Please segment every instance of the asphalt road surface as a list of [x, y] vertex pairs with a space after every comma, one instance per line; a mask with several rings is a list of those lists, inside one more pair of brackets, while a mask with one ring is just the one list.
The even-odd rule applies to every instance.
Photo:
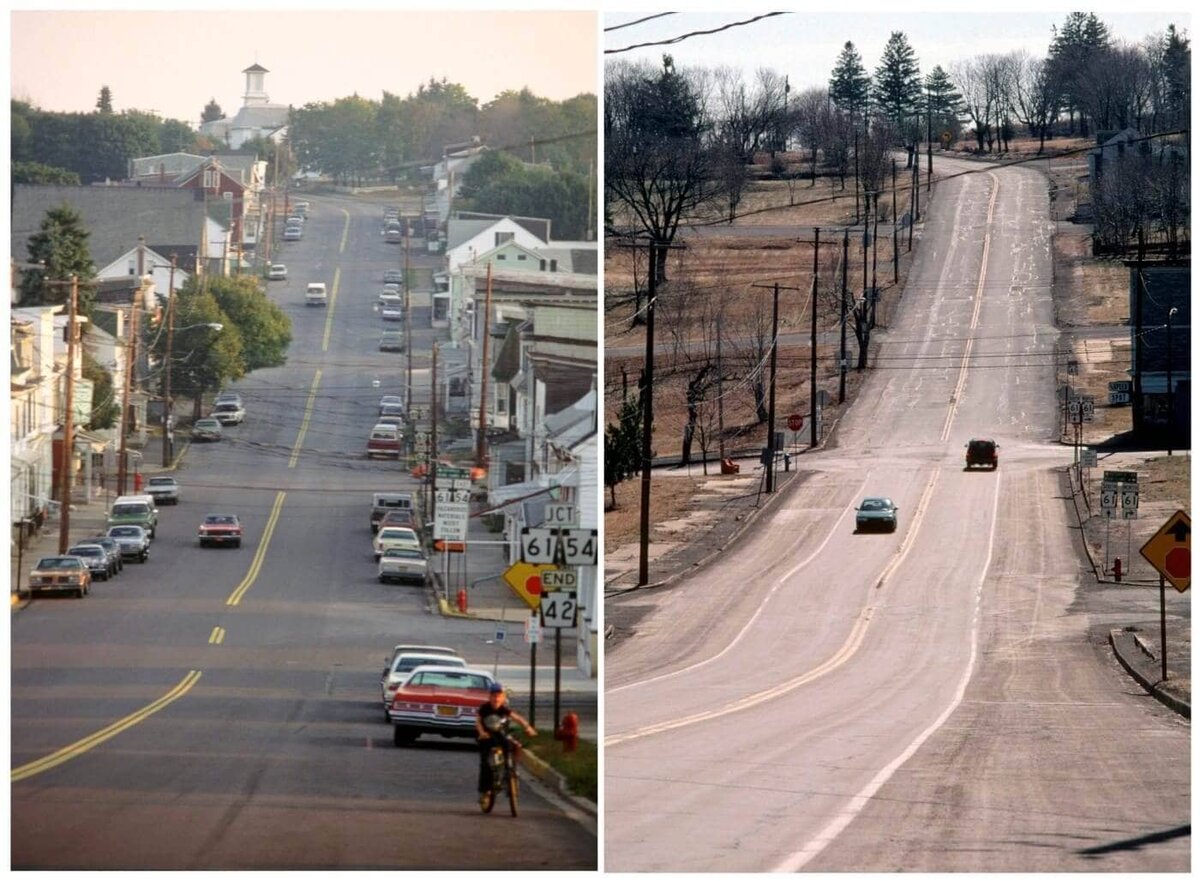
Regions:
[[[39, 599], [14, 617], [12, 627], [12, 865], [21, 868], [233, 869], [237, 868], [584, 869], [597, 865], [596, 831], [573, 809], [528, 780], [522, 788], [521, 817], [511, 818], [503, 802], [493, 815], [481, 815], [476, 799], [477, 755], [473, 741], [423, 737], [414, 748], [397, 749], [382, 715], [378, 676], [394, 643], [446, 644], [487, 668], [495, 661], [491, 622], [447, 621], [428, 613], [423, 589], [377, 583], [367, 523], [372, 490], [416, 488], [399, 464], [362, 457], [380, 396], [404, 386], [404, 356], [376, 351], [382, 321], [373, 310], [386, 267], [402, 266], [403, 247], [382, 243], [379, 207], [316, 197], [304, 240], [282, 248], [290, 279], [268, 287], [294, 321], [288, 366], [254, 373], [236, 386], [246, 400], [247, 420], [218, 443], [191, 446], [182, 472], [183, 502], [164, 508], [149, 563], [128, 565], [114, 581], [98, 583], [87, 600]], [[247, 534], [241, 549], [199, 549], [194, 532], [203, 514], [217, 512], [240, 514]], [[415, 399], [428, 401], [429, 307], [414, 309]], [[304, 306], [303, 286], [319, 279], [330, 287], [328, 308]], [[413, 248], [414, 266], [432, 261]]]
[[[1190, 864], [1190, 726], [1132, 685], [1089, 631], [1093, 622], [1079, 600], [1086, 589], [1057, 469], [1070, 458], [1053, 440], [1055, 426], [1050, 246], [1046, 180], [1035, 171], [991, 168], [941, 184], [900, 309], [881, 345], [879, 364], [839, 429], [836, 447], [801, 460], [809, 474], [719, 562], [673, 588], [621, 597], [639, 624], [608, 658], [606, 689], [605, 865], [608, 871], [1188, 871]], [[892, 534], [855, 534], [854, 507], [866, 495], [890, 496], [899, 506], [899, 528]], [[1001, 444], [999, 470], [964, 472], [964, 445], [972, 436], [993, 437]]]

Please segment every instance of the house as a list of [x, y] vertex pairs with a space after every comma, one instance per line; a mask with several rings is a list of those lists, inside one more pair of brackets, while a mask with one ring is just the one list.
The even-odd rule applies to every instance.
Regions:
[[454, 200], [462, 186], [463, 177], [468, 169], [489, 149], [481, 144], [480, 138], [476, 137], [467, 142], [446, 145], [443, 150], [443, 158], [430, 169], [434, 185], [434, 209], [437, 213], [439, 223], [445, 223], [450, 218]]
[[201, 134], [227, 144], [230, 149], [236, 150], [248, 141], [257, 138], [265, 138], [279, 144], [286, 137], [290, 108], [286, 105], [271, 103], [265, 88], [265, 76], [270, 71], [256, 63], [242, 71], [246, 78], [246, 83], [242, 106], [234, 117], [202, 123], [200, 127]]
[[1130, 314], [1133, 429], [1135, 433], [1169, 438], [1177, 443], [1190, 444], [1190, 263], [1147, 263], [1135, 261], [1124, 261], [1130, 272]]
[[57, 492], [53, 480], [55, 470], [53, 436], [59, 424], [59, 391], [61, 366], [55, 363], [54, 316], [62, 311], [61, 305], [13, 309], [10, 319], [10, 430], [9, 451], [11, 478], [10, 504], [11, 524], [30, 523], [40, 527], [45, 521]]

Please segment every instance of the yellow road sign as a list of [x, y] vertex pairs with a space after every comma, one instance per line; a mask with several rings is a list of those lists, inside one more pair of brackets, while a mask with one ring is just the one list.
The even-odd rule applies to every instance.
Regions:
[[1158, 531], [1140, 550], [1143, 557], [1181, 593], [1187, 591], [1190, 586], [1190, 518], [1186, 512], [1178, 509]]
[[549, 565], [541, 564], [534, 564], [518, 561], [510, 566], [503, 574], [503, 578], [517, 596], [523, 600], [532, 610], [539, 609], [542, 590], [541, 579], [541, 571], [555, 568]]

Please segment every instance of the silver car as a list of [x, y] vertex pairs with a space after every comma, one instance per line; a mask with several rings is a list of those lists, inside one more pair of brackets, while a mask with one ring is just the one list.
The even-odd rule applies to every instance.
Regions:
[[421, 551], [415, 549], [402, 547], [388, 547], [383, 550], [378, 561], [378, 578], [381, 583], [393, 581], [408, 581], [424, 584], [427, 577], [427, 559]]
[[180, 487], [176, 478], [169, 476], [153, 476], [148, 479], [146, 493], [153, 497], [156, 503], [169, 503], [173, 505], [178, 504], [180, 496]]
[[117, 525], [109, 528], [107, 532], [108, 536], [116, 541], [121, 549], [122, 556], [128, 558], [135, 558], [143, 563], [147, 562], [150, 544], [149, 534], [141, 526], [131, 525]]

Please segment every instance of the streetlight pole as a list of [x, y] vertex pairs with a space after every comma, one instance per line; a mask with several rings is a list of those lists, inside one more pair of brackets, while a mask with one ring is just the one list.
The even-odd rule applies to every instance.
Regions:
[[78, 277], [73, 274], [70, 281], [71, 286], [68, 323], [67, 328], [67, 357], [65, 391], [65, 405], [60, 473], [60, 514], [59, 553], [64, 555], [69, 547], [69, 518], [72, 483], [73, 483], [74, 439], [73, 411], [74, 407], [74, 371], [76, 336], [76, 320], [78, 293]]
[[1167, 381], [1168, 403], [1167, 426], [1167, 450], [1168, 456], [1173, 456], [1174, 399], [1172, 331], [1172, 320], [1179, 310], [1175, 307], [1170, 307], [1167, 316]]
[[171, 368], [174, 312], [174, 277], [177, 259], [175, 254], [172, 254], [168, 291], [166, 348], [163, 375], [163, 424], [162, 447], [162, 464], [165, 469], [171, 465], [173, 441], [173, 410], [171, 402]]

